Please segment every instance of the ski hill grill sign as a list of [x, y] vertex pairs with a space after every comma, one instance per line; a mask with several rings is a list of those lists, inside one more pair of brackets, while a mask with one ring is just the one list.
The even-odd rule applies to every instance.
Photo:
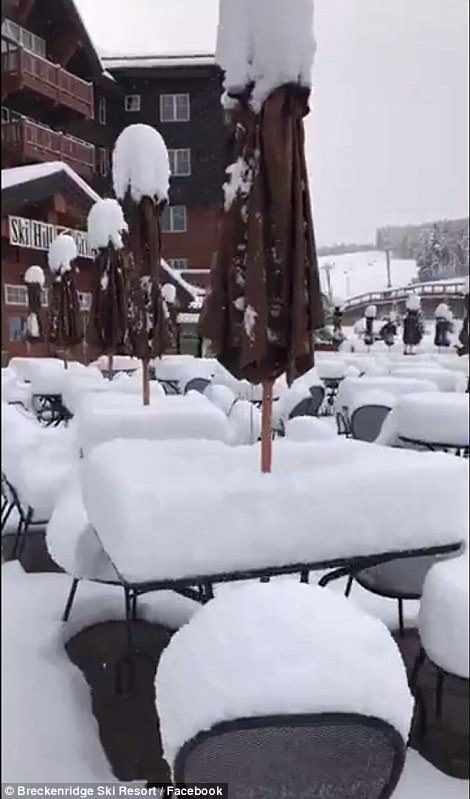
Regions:
[[70, 235], [74, 240], [77, 247], [78, 257], [89, 259], [94, 259], [94, 251], [89, 247], [87, 236], [85, 232], [62, 227], [36, 220], [33, 220], [15, 216], [8, 216], [9, 232], [9, 241], [11, 245], [35, 250], [48, 251], [53, 240], [59, 235], [64, 233]]

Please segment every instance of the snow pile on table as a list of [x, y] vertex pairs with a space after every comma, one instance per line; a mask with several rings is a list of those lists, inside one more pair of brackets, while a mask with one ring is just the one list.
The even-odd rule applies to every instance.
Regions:
[[205, 366], [200, 365], [200, 369], [198, 373], [198, 368], [195, 364], [196, 361], [204, 361], [204, 359], [197, 359], [192, 356], [186, 355], [168, 355], [159, 359], [155, 359], [153, 363], [155, 371], [156, 379], [164, 381], [172, 381], [178, 383], [186, 378], [188, 374], [199, 377], [206, 376], [205, 370]]
[[254, 404], [244, 400], [238, 400], [233, 405], [228, 417], [230, 432], [229, 442], [233, 445], [247, 445], [254, 444], [261, 437], [261, 412]]
[[301, 442], [306, 442], [328, 440], [336, 440], [336, 433], [330, 426], [323, 421], [316, 418], [306, 416], [304, 417], [298, 417], [288, 420], [285, 429], [286, 438], [292, 441]]
[[342, 379], [345, 375], [347, 369], [347, 365], [343, 360], [337, 359], [329, 359], [317, 358], [316, 365], [317, 372], [321, 380], [322, 379]]
[[[128, 356], [114, 355], [112, 361], [113, 370], [119, 371], [120, 370], [124, 371], [137, 370], [141, 368], [141, 363], [138, 359]], [[98, 368], [102, 371], [107, 371], [109, 366], [109, 357], [106, 355], [102, 355], [90, 365]]]
[[424, 584], [419, 617], [419, 627], [422, 644], [431, 660], [446, 671], [466, 679], [469, 679], [469, 572], [468, 551], [463, 556], [435, 564], [429, 571]]
[[278, 442], [274, 454], [272, 475], [261, 474], [259, 446], [231, 448], [215, 441], [111, 441], [90, 451], [83, 473], [84, 500], [89, 518], [117, 569], [130, 580], [164, 580], [320, 561], [458, 543], [466, 538], [468, 526], [468, 463], [441, 453], [425, 454], [340, 440], [320, 442], [314, 447], [283, 440]]
[[194, 391], [185, 396], [156, 397], [149, 406], [143, 406], [139, 394], [106, 394], [90, 397], [88, 402], [81, 405], [76, 417], [79, 443], [85, 453], [103, 442], [123, 438], [164, 440], [169, 439], [229, 440], [229, 426], [226, 416], [202, 395]]
[[468, 398], [466, 394], [454, 394], [438, 392], [433, 393], [413, 394], [401, 397], [385, 422], [380, 435], [376, 443], [387, 445], [394, 445], [399, 437], [407, 438], [413, 441], [423, 441], [432, 444], [452, 445], [456, 447], [469, 447], [469, 411]]
[[401, 377], [377, 376], [373, 377], [347, 378], [340, 384], [336, 398], [335, 407], [339, 410], [350, 407], [361, 393], [373, 391], [384, 391], [397, 397], [410, 393], [425, 392], [436, 392], [437, 388], [435, 384], [429, 381], [412, 379], [413, 378]]
[[216, 58], [217, 62], [225, 72], [225, 88], [228, 95], [240, 94], [248, 85], [253, 84], [252, 105], [257, 112], [265, 100], [276, 87], [291, 83], [310, 88], [315, 48], [313, 32], [313, 0], [292, 0], [287, 4], [282, 0], [221, 0]]
[[383, 406], [392, 409], [396, 403], [396, 397], [391, 392], [371, 389], [363, 392], [359, 392], [353, 395], [353, 397], [348, 407], [348, 412], [351, 417], [354, 411], [367, 406]]
[[80, 467], [76, 467], [62, 487], [47, 527], [46, 540], [48, 550], [55, 563], [68, 573], [79, 579], [96, 579], [106, 581], [118, 581], [118, 575], [103, 550], [94, 530], [89, 523], [85, 508], [83, 504], [80, 480]]
[[115, 193], [119, 200], [123, 200], [128, 192], [135, 203], [140, 203], [143, 197], [155, 198], [159, 203], [168, 200], [170, 169], [168, 152], [163, 138], [155, 128], [144, 124], [135, 124], [127, 127], [121, 132], [116, 141], [113, 152], [112, 161], [113, 183]]
[[221, 594], [194, 615], [189, 623], [175, 634], [160, 659], [155, 684], [164, 755], [171, 768], [181, 747], [200, 732], [209, 730], [218, 723], [257, 716], [321, 713], [353, 713], [379, 718], [392, 725], [407, 743], [414, 704], [408, 685], [405, 668], [397, 646], [383, 623], [359, 609], [346, 599], [328, 590], [288, 581], [268, 585], [252, 584], [233, 592]]
[[437, 387], [439, 391], [446, 392], [465, 392], [466, 388], [466, 382], [464, 376], [458, 373], [435, 365], [429, 368], [425, 367], [401, 367], [392, 371], [392, 375], [398, 378], [409, 378], [433, 382]]
[[50, 269], [55, 275], [59, 276], [72, 269], [71, 263], [77, 258], [78, 253], [75, 241], [69, 234], [61, 234], [54, 239], [49, 247], [48, 256], [48, 261]]
[[111, 198], [106, 198], [98, 201], [93, 205], [89, 213], [87, 222], [88, 240], [91, 248], [96, 249], [104, 249], [111, 245], [116, 249], [120, 249], [123, 247], [122, 234], [128, 230], [128, 226], [125, 220], [121, 206], [117, 201]]
[[29, 408], [31, 403], [31, 386], [19, 378], [14, 370], [2, 369], [1, 397], [3, 402], [8, 403], [21, 403], [24, 407]]
[[111, 391], [110, 382], [103, 379], [100, 373], [98, 377], [92, 373], [89, 377], [79, 377], [73, 373], [65, 372], [62, 388], [62, 401], [65, 406], [72, 414], [76, 414], [82, 402], [86, 401], [89, 394], [98, 392], [107, 393]]

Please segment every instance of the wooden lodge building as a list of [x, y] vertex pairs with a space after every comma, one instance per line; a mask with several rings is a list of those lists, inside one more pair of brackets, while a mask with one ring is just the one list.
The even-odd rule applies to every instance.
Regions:
[[[47, 252], [50, 242], [60, 232], [70, 232], [78, 242], [78, 279], [85, 337], [84, 345], [75, 357], [92, 358], [95, 353], [87, 350], [86, 334], [94, 279], [94, 262], [86, 238], [86, 219], [91, 206], [99, 197], [112, 196], [111, 155], [115, 140], [125, 126], [139, 122], [157, 127], [169, 149], [172, 174], [169, 205], [165, 211], [163, 244], [168, 281], [176, 284], [180, 350], [196, 352], [199, 344], [195, 336], [195, 326], [216, 245], [216, 228], [222, 202], [225, 154], [223, 113], [220, 103], [221, 77], [212, 55], [169, 57], [148, 56], [100, 58], [72, 0], [2, 0], [2, 220], [2, 359], [27, 353], [23, 335], [28, 300], [23, 274], [33, 263], [42, 266], [48, 279]], [[45, 354], [45, 346], [37, 345], [36, 354]]]

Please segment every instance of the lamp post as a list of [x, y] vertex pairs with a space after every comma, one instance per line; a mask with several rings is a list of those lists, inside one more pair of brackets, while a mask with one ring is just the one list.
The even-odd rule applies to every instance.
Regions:
[[335, 267], [334, 263], [329, 262], [322, 265], [321, 269], [325, 272], [326, 276], [327, 286], [327, 290], [329, 301], [332, 302], [333, 298], [333, 294], [331, 282], [331, 273]]

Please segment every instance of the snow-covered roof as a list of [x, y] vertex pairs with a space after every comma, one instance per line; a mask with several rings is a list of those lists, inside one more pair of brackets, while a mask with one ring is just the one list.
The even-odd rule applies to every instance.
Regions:
[[117, 70], [135, 68], [178, 67], [197, 66], [210, 66], [215, 65], [215, 59], [214, 55], [206, 54], [196, 54], [192, 55], [180, 54], [169, 54], [129, 55], [114, 55], [106, 56], [102, 58], [103, 63], [108, 70]]
[[1, 178], [2, 190], [50, 176], [59, 172], [63, 172], [84, 192], [94, 201], [100, 200], [100, 196], [66, 163], [59, 161], [51, 161], [53, 162], [42, 163], [4, 169], [1, 172]]

